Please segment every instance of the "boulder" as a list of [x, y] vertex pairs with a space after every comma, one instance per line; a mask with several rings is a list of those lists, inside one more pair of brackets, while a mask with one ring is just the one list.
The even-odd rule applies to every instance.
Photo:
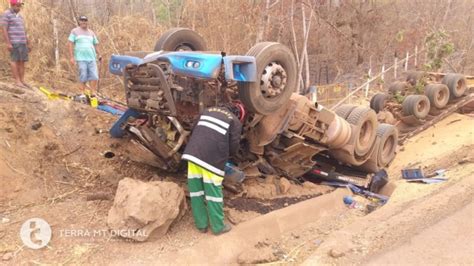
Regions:
[[180, 219], [184, 214], [186, 210], [186, 198], [183, 189], [173, 182], [156, 181], [147, 183], [137, 180], [129, 178], [124, 178], [119, 182], [113, 205], [108, 214], [107, 224], [112, 234], [139, 241], [146, 241], [153, 232], [154, 239], [165, 235], [173, 222]]

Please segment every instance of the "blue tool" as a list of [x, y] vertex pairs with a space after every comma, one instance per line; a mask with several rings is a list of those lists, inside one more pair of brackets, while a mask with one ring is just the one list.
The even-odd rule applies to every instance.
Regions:
[[110, 113], [114, 115], [122, 115], [125, 113], [122, 111], [107, 105], [99, 105], [98, 104], [97, 109]]
[[245, 175], [243, 171], [242, 171], [236, 166], [229, 162], [228, 161], [225, 165], [225, 179], [234, 183], [241, 183], [244, 181], [245, 177]]
[[367, 190], [362, 189], [356, 186], [351, 184], [347, 184], [347, 185], [351, 190], [353, 193], [361, 195], [367, 197], [374, 198], [378, 200], [383, 204], [385, 204], [390, 199], [387, 196], [371, 192]]

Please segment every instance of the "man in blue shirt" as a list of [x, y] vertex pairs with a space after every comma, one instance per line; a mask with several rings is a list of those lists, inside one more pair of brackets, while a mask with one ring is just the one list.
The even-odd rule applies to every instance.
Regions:
[[[85, 16], [79, 16], [79, 27], [74, 28], [71, 32], [68, 39], [69, 41], [69, 45], [70, 61], [72, 65], [77, 65], [79, 73], [79, 79], [81, 83], [81, 88], [85, 93], [87, 89], [87, 82], [90, 82], [90, 87], [92, 91], [92, 94], [96, 94], [97, 88], [97, 82], [99, 78], [97, 66], [96, 62], [98, 50], [97, 51], [98, 40], [94, 32], [88, 28], [88, 18]], [[102, 60], [100, 56], [98, 60]]]

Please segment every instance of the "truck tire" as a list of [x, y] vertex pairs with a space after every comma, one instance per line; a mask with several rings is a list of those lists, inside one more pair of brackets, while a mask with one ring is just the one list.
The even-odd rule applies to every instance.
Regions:
[[143, 59], [148, 53], [149, 55], [149, 52], [143, 51], [127, 51], [123, 53], [123, 54], [127, 56], [131, 56], [141, 58]]
[[350, 114], [357, 106], [355, 105], [347, 104], [343, 104], [335, 109], [335, 112], [336, 114], [344, 119], [348, 119], [347, 118]]
[[196, 32], [190, 29], [184, 28], [172, 28], [162, 34], [158, 40], [155, 45], [154, 51], [158, 51], [162, 50], [167, 51], [203, 51], [207, 50], [207, 46], [205, 40]]
[[446, 85], [442, 84], [430, 84], [426, 86], [424, 91], [430, 102], [431, 106], [433, 106], [439, 109], [440, 109], [444, 108], [447, 104], [449, 100], [450, 96], [449, 88]]
[[407, 72], [406, 82], [412, 86], [416, 86], [416, 85], [419, 81], [425, 77], [426, 73], [422, 71], [409, 71], [411, 72]]
[[257, 44], [248, 51], [247, 55], [256, 57], [258, 82], [238, 82], [240, 100], [250, 112], [266, 115], [273, 113], [285, 105], [289, 100], [297, 85], [297, 67], [296, 62], [290, 49], [282, 44], [274, 42], [265, 42]]
[[403, 114], [407, 116], [412, 115], [417, 118], [419, 119], [423, 119], [428, 115], [430, 108], [430, 102], [428, 98], [424, 95], [408, 95], [404, 100], [402, 104], [402, 106]]
[[365, 163], [358, 167], [361, 170], [370, 173], [375, 173], [383, 169], [378, 166], [378, 163], [375, 159], [371, 157]]
[[461, 74], [457, 74], [451, 73], [445, 75], [442, 80], [442, 83], [446, 85], [449, 89], [450, 93], [450, 99], [454, 99], [462, 96], [465, 92], [467, 87], [467, 83], [466, 78]]
[[409, 86], [407, 82], [395, 81], [389, 85], [388, 92], [393, 95], [399, 93], [402, 95], [404, 95], [406, 91], [409, 87]]
[[392, 125], [386, 124], [378, 124], [376, 135], [380, 140], [380, 144], [377, 151], [377, 161], [378, 166], [382, 168], [388, 166], [395, 158], [398, 140], [398, 131], [396, 127]]
[[371, 98], [370, 103], [370, 108], [374, 110], [377, 114], [378, 113], [383, 110], [387, 101], [388, 96], [385, 94], [381, 93], [377, 93]]
[[354, 153], [358, 156], [362, 157], [366, 155], [371, 149], [376, 137], [376, 131], [378, 123], [376, 113], [371, 109], [366, 107], [358, 106], [351, 112], [347, 119], [349, 123], [354, 125], [358, 128], [352, 133], [356, 134], [354, 149]]

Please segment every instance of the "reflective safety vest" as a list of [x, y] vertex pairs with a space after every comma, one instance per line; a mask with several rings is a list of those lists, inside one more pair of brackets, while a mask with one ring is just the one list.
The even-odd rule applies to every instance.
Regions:
[[183, 154], [182, 159], [192, 162], [220, 176], [224, 176], [225, 163], [229, 160], [229, 156], [233, 155], [238, 151], [241, 137], [242, 125], [237, 117], [225, 107], [211, 107], [204, 111], [193, 130], [191, 136]]

